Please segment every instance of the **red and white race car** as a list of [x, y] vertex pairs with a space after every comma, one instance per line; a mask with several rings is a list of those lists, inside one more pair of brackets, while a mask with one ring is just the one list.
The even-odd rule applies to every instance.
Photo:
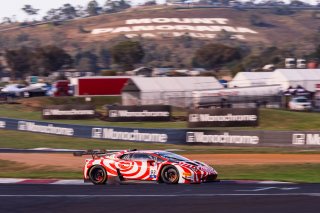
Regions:
[[85, 160], [84, 173], [84, 181], [90, 181], [95, 184], [105, 184], [109, 177], [119, 177], [120, 181], [131, 180], [156, 181], [170, 184], [185, 183], [197, 183], [215, 181], [217, 177], [217, 173], [214, 168], [211, 167], [204, 163], [195, 160], [191, 160], [171, 152], [156, 150], [143, 150], [139, 151], [135, 150], [126, 150], [122, 151], [116, 151], [112, 152], [108, 151], [82, 151], [73, 153], [75, 156], [92, 155], [92, 158]]

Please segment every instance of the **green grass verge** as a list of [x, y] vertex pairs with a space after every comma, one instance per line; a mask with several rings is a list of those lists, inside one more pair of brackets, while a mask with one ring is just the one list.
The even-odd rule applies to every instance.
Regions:
[[41, 167], [33, 168], [33, 167], [22, 164], [16, 162], [4, 160], [0, 160], [0, 178], [40, 178], [61, 179], [59, 178], [66, 179], [81, 179], [82, 175], [81, 171], [74, 170], [62, 170], [58, 168], [52, 167]]
[[81, 149], [129, 149], [133, 148], [142, 149], [176, 149], [185, 150], [180, 153], [197, 153], [201, 154], [210, 153], [277, 153], [313, 153], [320, 153], [320, 146], [318, 149], [306, 150], [305, 148], [293, 147], [241, 147], [233, 146], [191, 145], [179, 145], [155, 143], [146, 143], [126, 142], [105, 140], [89, 139], [77, 138], [71, 137], [50, 135], [38, 133], [37, 134], [33, 133], [8, 130], [0, 130], [0, 148], [10, 148], [23, 149], [44, 147], [51, 148]]
[[253, 180], [271, 180], [282, 181], [297, 182], [320, 183], [320, 164], [294, 164], [296, 165], [288, 164], [279, 164], [275, 165], [244, 165], [224, 166], [220, 165], [218, 166], [214, 166], [219, 173], [219, 179], [230, 179]]
[[[295, 182], [320, 183], [320, 164], [300, 164], [296, 165], [286, 164], [279, 164], [277, 165], [263, 165], [249, 166], [245, 165], [225, 166], [213, 166], [219, 173], [219, 178], [223, 180], [233, 179], [250, 180], [265, 180], [286, 181]], [[12, 161], [0, 160], [0, 178], [44, 178], [57, 179], [82, 179], [82, 171], [72, 170], [62, 170], [57, 168], [51, 167], [50, 168], [46, 167], [35, 168], [17, 163]]]

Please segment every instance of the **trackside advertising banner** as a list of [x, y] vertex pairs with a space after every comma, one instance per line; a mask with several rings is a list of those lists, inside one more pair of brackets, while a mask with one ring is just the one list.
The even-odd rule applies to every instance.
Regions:
[[0, 118], [0, 129], [16, 130], [28, 132], [39, 133], [44, 133], [48, 134], [66, 136], [97, 139], [114, 140], [123, 141], [140, 142], [163, 143], [180, 144], [185, 143], [185, 130], [179, 129], [157, 129], [135, 128], [108, 127], [104, 126], [86, 126], [65, 124], [51, 123], [35, 121], [14, 119], [4, 118]]
[[202, 131], [196, 130], [198, 131], [188, 131], [186, 134], [186, 142], [192, 144], [190, 143], [195, 143], [216, 144], [224, 144], [243, 145], [257, 145], [261, 143], [261, 136], [259, 133], [255, 132], [238, 132], [232, 131], [234, 132], [228, 131]]
[[171, 106], [167, 105], [142, 105], [138, 106], [109, 106], [107, 107], [108, 111], [108, 121], [119, 122], [127, 122], [148, 121], [170, 121], [171, 119]]
[[320, 131], [269, 131], [259, 130], [253, 131], [247, 130], [241, 131], [235, 130], [231, 131], [223, 130], [180, 129], [157, 129], [135, 128], [105, 127], [107, 126], [87, 126], [51, 123], [27, 120], [3, 118], [0, 117], [0, 132], [2, 129], [15, 130], [36, 133], [42, 133], [54, 135], [105, 140], [127, 141], [136, 142], [157, 143], [178, 144], [186, 144], [191, 145], [195, 144], [218, 145], [271, 146], [317, 147], [320, 148]]
[[42, 118], [45, 119], [88, 119], [96, 117], [96, 113], [95, 108], [93, 105], [52, 105], [45, 107], [42, 111]]
[[189, 110], [188, 117], [188, 127], [192, 128], [197, 127], [237, 127], [254, 126], [258, 126], [259, 122], [259, 114], [257, 108], [217, 108], [215, 109], [197, 109]]

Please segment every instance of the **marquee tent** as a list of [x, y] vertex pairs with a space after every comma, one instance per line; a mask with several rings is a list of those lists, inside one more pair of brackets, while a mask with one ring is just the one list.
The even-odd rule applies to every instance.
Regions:
[[230, 87], [228, 88], [239, 87], [245, 87], [258, 86], [262, 86], [267, 85], [267, 82], [272, 78], [273, 72], [240, 72], [236, 74], [236, 75], [233, 79], [233, 80], [229, 82], [228, 86]]
[[143, 105], [166, 104], [175, 106], [186, 107], [190, 106], [192, 102], [192, 92], [213, 89], [219, 89], [223, 88], [216, 78], [212, 77], [154, 77], [150, 78], [144, 77], [136, 77], [129, 80], [126, 85], [122, 91], [122, 105]]
[[269, 80], [268, 84], [279, 84], [281, 85], [283, 90], [287, 90], [290, 86], [293, 87], [301, 86], [307, 90], [313, 92], [315, 92], [316, 88], [316, 84], [320, 84], [320, 69], [278, 69], [273, 72], [272, 79]]

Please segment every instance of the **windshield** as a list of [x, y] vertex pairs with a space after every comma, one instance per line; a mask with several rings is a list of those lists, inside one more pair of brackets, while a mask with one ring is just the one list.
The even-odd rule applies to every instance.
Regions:
[[178, 155], [174, 153], [166, 152], [156, 152], [158, 153], [154, 153], [156, 154], [171, 161], [190, 161], [190, 160], [182, 156]]
[[309, 101], [305, 98], [298, 98], [300, 99], [296, 99], [296, 102], [301, 103], [305, 103]]

